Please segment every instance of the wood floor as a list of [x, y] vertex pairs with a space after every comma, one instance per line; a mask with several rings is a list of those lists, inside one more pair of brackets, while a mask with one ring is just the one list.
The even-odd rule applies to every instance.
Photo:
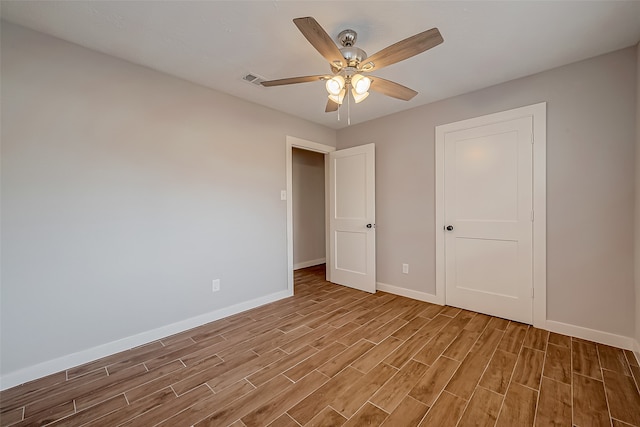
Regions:
[[66, 425], [71, 426], [280, 426], [508, 426], [640, 426], [640, 367], [630, 352], [451, 307], [442, 307], [381, 292], [372, 295], [324, 282], [324, 265], [297, 271], [295, 296], [8, 390], [0, 393], [0, 426]]

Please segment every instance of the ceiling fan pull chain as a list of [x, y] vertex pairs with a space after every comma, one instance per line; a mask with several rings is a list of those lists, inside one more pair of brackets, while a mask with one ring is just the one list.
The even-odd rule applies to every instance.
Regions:
[[350, 125], [350, 95], [348, 90], [347, 93], [347, 104], [348, 112], [347, 110], [348, 116], [348, 125]]

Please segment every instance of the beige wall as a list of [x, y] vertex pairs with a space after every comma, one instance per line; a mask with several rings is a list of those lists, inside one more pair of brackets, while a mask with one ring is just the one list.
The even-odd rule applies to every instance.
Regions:
[[324, 259], [326, 250], [325, 243], [325, 180], [324, 155], [316, 152], [293, 148], [292, 157], [293, 224], [294, 242], [294, 268], [313, 265]]
[[[547, 297], [548, 319], [629, 337], [634, 335], [633, 235], [634, 175], [636, 56], [634, 47], [534, 75], [343, 129], [338, 132], [338, 149], [369, 143], [376, 143], [377, 278], [380, 282], [420, 292], [435, 294], [434, 126], [545, 101], [548, 103], [547, 160], [547, 269]], [[410, 275], [401, 274], [401, 263], [410, 263]]]
[[[1, 371], [2, 375], [241, 303], [287, 290], [286, 240], [286, 202], [280, 200], [280, 191], [286, 187], [285, 148], [287, 134], [335, 146], [335, 131], [4, 22], [1, 27], [2, 145], [2, 228]], [[221, 291], [214, 294], [211, 289], [212, 279], [221, 279]]]

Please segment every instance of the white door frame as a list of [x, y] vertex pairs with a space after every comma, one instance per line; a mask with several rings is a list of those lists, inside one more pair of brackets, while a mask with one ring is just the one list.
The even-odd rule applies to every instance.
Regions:
[[533, 326], [540, 328], [546, 328], [546, 102], [536, 104], [448, 124], [437, 126], [435, 130], [435, 159], [436, 175], [435, 179], [436, 187], [435, 193], [436, 221], [436, 302], [445, 305], [446, 288], [445, 273], [444, 198], [444, 142], [446, 133], [524, 117], [533, 117], [533, 204], [534, 215], [533, 228]]
[[[292, 171], [292, 166], [293, 148], [297, 148], [320, 153], [325, 154], [325, 235], [327, 234], [328, 226], [328, 217], [327, 212], [328, 208], [327, 181], [328, 177], [326, 155], [331, 152], [336, 151], [335, 147], [330, 146], [314, 142], [291, 136], [286, 136], [286, 211], [287, 259], [287, 272], [288, 292], [293, 295], [294, 286], [293, 277], [293, 193], [292, 188], [293, 184]], [[328, 246], [326, 246], [325, 253], [328, 254]], [[326, 238], [326, 245], [330, 244]], [[327, 281], [331, 278], [327, 276]]]

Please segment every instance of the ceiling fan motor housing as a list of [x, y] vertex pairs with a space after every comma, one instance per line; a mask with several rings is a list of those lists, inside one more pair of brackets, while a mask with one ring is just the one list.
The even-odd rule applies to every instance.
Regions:
[[354, 45], [357, 39], [357, 33], [353, 30], [349, 29], [345, 29], [347, 30], [344, 30], [339, 33], [337, 38], [340, 43], [343, 47], [350, 47]]
[[345, 47], [340, 50], [343, 56], [347, 62], [347, 67], [357, 67], [361, 62], [367, 58], [367, 55], [365, 51], [359, 48], [355, 47]]
[[347, 29], [340, 32], [337, 39], [343, 47], [340, 50], [347, 63], [347, 67], [357, 67], [367, 56], [366, 52], [363, 50], [354, 46], [357, 39], [357, 33], [353, 30]]

